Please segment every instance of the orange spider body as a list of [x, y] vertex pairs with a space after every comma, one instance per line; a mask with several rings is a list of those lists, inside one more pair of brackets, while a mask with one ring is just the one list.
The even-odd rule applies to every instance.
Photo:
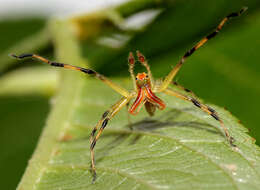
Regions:
[[150, 79], [146, 73], [138, 73], [136, 77], [136, 83], [138, 94], [133, 104], [129, 110], [129, 113], [133, 115], [136, 115], [139, 111], [141, 109], [142, 105], [145, 105], [146, 111], [152, 116], [157, 108], [161, 110], [163, 110], [166, 106], [164, 102], [153, 93], [151, 87], [151, 83]]

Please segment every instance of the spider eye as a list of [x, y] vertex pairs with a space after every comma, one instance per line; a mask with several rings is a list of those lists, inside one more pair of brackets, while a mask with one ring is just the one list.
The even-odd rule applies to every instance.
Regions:
[[138, 80], [137, 76], [136, 79], [137, 80]]
[[146, 75], [146, 79], [148, 79], [148, 75]]

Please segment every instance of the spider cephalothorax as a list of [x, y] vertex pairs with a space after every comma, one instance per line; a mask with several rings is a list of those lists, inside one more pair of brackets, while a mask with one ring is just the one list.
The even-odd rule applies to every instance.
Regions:
[[[191, 91], [179, 85], [175, 82], [172, 82], [174, 78], [185, 61], [185, 59], [194, 53], [199, 48], [203, 45], [210, 39], [217, 35], [224, 25], [230, 18], [238, 16], [244, 12], [247, 8], [242, 8], [238, 13], [232, 13], [223, 19], [217, 27], [215, 31], [202, 39], [196, 45], [186, 52], [179, 62], [170, 72], [160, 84], [155, 85], [153, 81], [152, 73], [145, 57], [138, 51], [137, 52], [138, 61], [147, 69], [147, 73], [138, 73], [135, 77], [134, 72], [135, 59], [132, 52], [130, 52], [128, 57], [129, 69], [133, 82], [134, 90], [130, 92], [124, 88], [114, 83], [107, 78], [93, 70], [62, 63], [52, 62], [40, 56], [33, 54], [24, 54], [17, 56], [12, 54], [13, 57], [21, 59], [28, 57], [36, 58], [52, 66], [59, 67], [80, 71], [86, 74], [94, 76], [109, 86], [117, 92], [122, 95], [122, 98], [109, 109], [103, 113], [102, 117], [92, 131], [90, 140], [91, 142], [90, 148], [91, 152], [91, 163], [93, 174], [93, 182], [96, 176], [96, 171], [94, 159], [94, 147], [102, 132], [107, 125], [108, 121], [112, 119], [117, 113], [133, 99], [136, 99], [129, 110], [129, 113], [135, 115], [139, 112], [143, 104], [150, 115], [153, 115], [157, 107], [160, 111], [166, 107], [165, 103], [154, 94], [157, 93], [163, 93], [190, 102], [211, 116], [220, 123], [221, 129], [231, 146], [235, 146], [233, 140], [223, 122], [216, 111], [208, 106], [199, 102]], [[170, 84], [174, 85], [190, 94], [190, 97], [179, 92], [169, 88]]]
[[161, 110], [162, 110], [166, 107], [164, 102], [154, 94], [152, 90], [150, 78], [149, 78], [148, 74], [144, 73], [138, 73], [136, 77], [137, 95], [137, 96], [133, 104], [129, 110], [129, 113], [133, 115], [137, 115], [140, 110], [143, 104], [144, 106], [145, 104], [146, 111], [152, 116], [157, 108]]

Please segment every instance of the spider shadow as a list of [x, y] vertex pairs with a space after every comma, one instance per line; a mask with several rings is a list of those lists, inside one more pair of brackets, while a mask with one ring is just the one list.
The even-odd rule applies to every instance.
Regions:
[[[183, 111], [187, 111], [191, 109], [188, 108], [182, 109], [184, 110], [170, 109], [170, 110], [159, 115], [155, 117], [147, 117], [141, 120], [131, 124], [131, 128], [134, 130], [147, 132], [159, 134], [163, 134], [162, 133], [159, 129], [168, 128], [183, 127], [188, 128], [192, 128], [196, 130], [204, 130], [210, 133], [224, 135], [219, 131], [215, 129], [217, 128], [209, 124], [199, 122], [191, 121], [176, 121], [181, 114], [183, 114]], [[141, 136], [142, 135], [137, 135], [135, 139], [131, 144], [134, 144]], [[126, 126], [130, 127], [129, 125]]]
[[102, 156], [98, 156], [96, 157], [96, 161], [102, 161], [107, 154], [108, 156], [109, 152], [110, 152], [115, 148], [119, 146], [125, 141], [130, 134], [120, 134], [108, 133], [110, 134], [105, 134], [104, 137], [111, 137], [109, 136], [116, 137], [112, 139], [114, 140], [112, 140], [107, 144], [106, 145], [105, 149], [100, 149], [99, 151], [99, 155], [103, 155]]
[[[141, 131], [146, 132], [166, 135], [159, 129], [180, 127], [191, 128], [197, 130], [203, 130], [213, 134], [218, 134], [222, 135], [223, 134], [219, 131], [213, 126], [205, 123], [192, 121], [176, 121], [183, 113], [184, 110], [181, 111], [176, 109], [172, 109], [168, 111], [158, 115], [159, 116], [153, 117], [146, 117], [139, 121], [130, 124], [125, 125], [125, 127], [132, 128], [133, 131]], [[109, 154], [109, 152], [124, 142], [130, 135], [134, 134], [134, 132], [133, 133], [129, 132], [130, 133], [126, 133], [120, 134], [116, 133], [117, 137], [112, 140], [112, 141], [108, 143], [107, 147], [103, 150], [102, 157], [97, 158], [97, 161], [102, 161], [105, 156]], [[140, 134], [135, 134], [135, 137], [130, 141], [129, 145], [132, 145], [136, 143], [143, 136]], [[107, 137], [110, 136], [115, 136], [115, 133], [110, 133], [108, 134], [103, 135]]]

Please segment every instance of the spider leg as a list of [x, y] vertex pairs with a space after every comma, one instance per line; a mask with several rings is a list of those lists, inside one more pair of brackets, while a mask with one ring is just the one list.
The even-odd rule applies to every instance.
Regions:
[[190, 96], [197, 98], [197, 96], [190, 90], [184, 87], [178, 83], [174, 81], [174, 82], [171, 83], [176, 86], [178, 88], [185, 91], [186, 92], [190, 94], [192, 95]]
[[230, 144], [230, 145], [234, 147], [237, 146], [233, 144], [234, 140], [234, 138], [230, 136], [230, 135], [227, 128], [225, 126], [223, 122], [216, 111], [210, 107], [206, 105], [201, 103], [197, 100], [194, 98], [187, 96], [184, 95], [178, 92], [168, 89], [167, 88], [164, 92], [165, 94], [173, 96], [192, 103], [197, 107], [201, 109], [203, 111], [210, 115], [216, 120], [219, 122], [221, 127], [224, 132], [225, 136]]
[[62, 63], [54, 62], [50, 61], [47, 59], [35, 54], [22, 54], [18, 56], [13, 54], [10, 55], [13, 57], [19, 59], [30, 58], [34, 58], [46, 63], [50, 65], [50, 66], [59, 67], [63, 67], [68, 69], [80, 71], [86, 74], [91, 75], [95, 77], [100, 80], [120, 94], [125, 97], [127, 97], [129, 96], [129, 92], [125, 89], [118, 85], [114, 83], [110, 80], [104, 76], [95, 71], [91, 69], [85, 68], [80, 67]]
[[133, 82], [133, 85], [136, 92], [137, 90], [136, 81], [134, 72], [135, 60], [135, 59], [132, 52], [130, 52], [128, 58], [129, 71]]
[[128, 112], [130, 103], [129, 101], [126, 105], [126, 108], [128, 120], [128, 126], [130, 130], [133, 130], [133, 128], [131, 120], [130, 113]]
[[[94, 148], [98, 139], [106, 126], [109, 120], [111, 120], [126, 104], [134, 97], [130, 95], [131, 96], [121, 98], [121, 99], [108, 110], [104, 112], [101, 118], [98, 122], [94, 128], [91, 133], [90, 140], [90, 144], [91, 162], [91, 166], [93, 174], [93, 182], [95, 181], [96, 177], [96, 172], [94, 154]], [[97, 130], [99, 131], [95, 137], [95, 134]], [[97, 129], [99, 128], [99, 130]]]
[[220, 31], [225, 23], [231, 18], [239, 16], [244, 12], [245, 12], [247, 8], [243, 8], [239, 11], [240, 12], [232, 13], [227, 16], [220, 22], [215, 31], [211, 33], [198, 42], [196, 45], [186, 52], [179, 62], [178, 63], [171, 71], [166, 77], [161, 85], [159, 89], [159, 93], [160, 92], [166, 89], [169, 85], [180, 69], [185, 61], [187, 57], [191, 56], [194, 52], [202, 46], [210, 39], [216, 36]]
[[148, 73], [148, 74], [149, 79], [150, 77], [151, 87], [153, 87], [153, 80], [152, 73], [150, 69], [150, 67], [146, 59], [143, 54], [138, 51], [136, 51], [139, 62], [145, 67]]

